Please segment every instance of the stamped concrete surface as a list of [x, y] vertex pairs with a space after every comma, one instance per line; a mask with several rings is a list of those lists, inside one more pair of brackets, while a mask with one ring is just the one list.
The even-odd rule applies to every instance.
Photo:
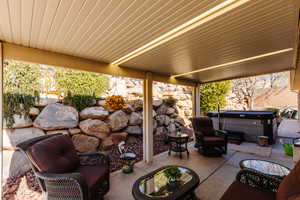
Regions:
[[185, 154], [182, 159], [175, 155], [168, 156], [167, 152], [161, 154], [155, 157], [153, 163], [148, 165], [142, 162], [136, 163], [135, 170], [132, 174], [124, 174], [118, 171], [111, 174], [111, 189], [104, 199], [107, 200], [132, 200], [133, 198], [131, 193], [134, 182], [140, 177], [160, 167], [167, 165], [175, 165], [173, 164], [184, 166], [192, 169], [199, 175], [201, 183], [196, 190], [196, 196], [202, 200], [218, 200], [233, 181], [239, 169], [239, 164], [240, 160], [251, 158], [269, 160], [277, 162], [292, 168], [294, 164], [291, 157], [284, 155], [281, 144], [273, 145], [273, 147], [271, 155], [267, 157], [263, 157], [255, 155], [232, 151], [228, 152], [228, 154], [222, 157], [216, 158], [210, 158], [200, 155], [192, 145], [190, 145], [190, 155], [188, 158]]

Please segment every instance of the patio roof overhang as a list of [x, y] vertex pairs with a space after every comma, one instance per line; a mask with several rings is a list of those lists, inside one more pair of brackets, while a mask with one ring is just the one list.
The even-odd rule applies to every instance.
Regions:
[[[83, 0], [71, 1], [50, 0], [40, 1], [29, 0], [25, 2], [15, 0], [0, 2], [0, 40], [4, 42], [3, 49], [4, 58], [11, 58], [40, 63], [103, 73], [144, 79], [146, 72], [153, 72], [153, 80], [188, 85], [243, 77], [280, 71], [293, 70], [299, 74], [296, 68], [299, 9], [299, 2], [295, 0], [238, 0], [192, 1], [188, 0], [176, 1], [171, 0], [157, 1], [99, 1], [95, 0], [87, 1]], [[293, 86], [299, 86], [299, 76], [295, 75]]]

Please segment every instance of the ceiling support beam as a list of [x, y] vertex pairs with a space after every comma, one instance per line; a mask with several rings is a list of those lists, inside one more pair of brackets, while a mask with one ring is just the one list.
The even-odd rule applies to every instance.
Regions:
[[[68, 55], [56, 53], [53, 52], [26, 47], [9, 43], [3, 43], [3, 59], [11, 59], [40, 64], [73, 69], [106, 74], [117, 76], [121, 76], [140, 79], [146, 79], [146, 72], [141, 70], [137, 70], [128, 68], [122, 66], [114, 65], [108, 63], [96, 61]], [[194, 86], [196, 82], [187, 80], [178, 80], [165, 75], [153, 74], [153, 81], [190, 86]]]
[[152, 105], [153, 97], [152, 90], [153, 86], [152, 73], [147, 72], [149, 73], [146, 73], [146, 78], [143, 83], [143, 111], [143, 158], [144, 162], [148, 164], [153, 162], [153, 109]]

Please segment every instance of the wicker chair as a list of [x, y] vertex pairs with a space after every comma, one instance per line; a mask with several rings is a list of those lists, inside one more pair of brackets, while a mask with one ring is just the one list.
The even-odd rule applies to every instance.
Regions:
[[199, 148], [199, 152], [205, 155], [213, 155], [217, 154], [218, 155], [222, 154], [227, 153], [227, 136], [226, 131], [216, 130], [213, 128], [213, 124], [211, 119], [208, 117], [196, 117], [191, 119], [195, 137], [195, 148]]
[[21, 143], [17, 146], [27, 157], [30, 161], [31, 166], [36, 176], [45, 197], [49, 200], [65, 200], [83, 200], [102, 199], [105, 194], [109, 191], [109, 158], [105, 155], [99, 152], [77, 154], [73, 144], [69, 136], [58, 134], [48, 135], [34, 138]]
[[300, 160], [298, 162], [292, 171], [286, 176], [282, 179], [278, 178], [274, 176], [264, 174], [257, 171], [252, 170], [248, 169], [243, 169], [237, 174], [236, 179], [229, 187], [223, 195], [220, 200], [241, 200], [239, 199], [248, 200], [296, 200], [300, 199]]

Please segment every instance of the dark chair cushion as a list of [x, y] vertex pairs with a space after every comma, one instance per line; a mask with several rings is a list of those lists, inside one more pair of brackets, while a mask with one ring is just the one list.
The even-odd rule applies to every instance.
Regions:
[[72, 171], [79, 167], [80, 161], [73, 144], [69, 136], [63, 135], [57, 135], [59, 136], [54, 136], [38, 142], [28, 148], [27, 153], [30, 159], [35, 166], [39, 171], [51, 173], [67, 173]]
[[203, 116], [204, 117], [199, 117], [191, 118], [192, 123], [194, 131], [196, 132], [200, 132], [205, 136], [215, 136], [215, 130], [214, 130], [212, 121], [209, 117]]
[[225, 139], [221, 137], [205, 137], [203, 138], [205, 145], [224, 145], [225, 143]]
[[276, 198], [276, 193], [265, 191], [260, 190], [256, 188], [248, 186], [248, 185], [241, 183], [238, 181], [234, 181], [223, 195], [220, 200], [275, 200]]
[[89, 189], [97, 189], [97, 187], [109, 174], [109, 167], [107, 166], [79, 166], [75, 171], [75, 172], [79, 172], [83, 177]]
[[298, 162], [292, 171], [284, 178], [279, 187], [277, 194], [277, 200], [300, 200], [300, 161], [298, 161]]

